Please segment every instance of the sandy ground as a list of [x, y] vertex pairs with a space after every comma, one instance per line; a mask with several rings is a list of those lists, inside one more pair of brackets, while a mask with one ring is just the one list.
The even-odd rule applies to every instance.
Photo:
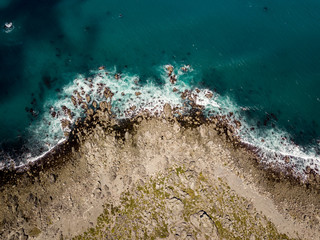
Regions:
[[25, 173], [6, 173], [2, 179], [0, 198], [0, 239], [155, 239], [159, 238], [176, 239], [283, 239], [291, 238], [310, 239], [320, 239], [320, 196], [315, 187], [300, 183], [288, 177], [262, 168], [255, 156], [242, 147], [232, 143], [225, 134], [221, 134], [215, 123], [190, 123], [190, 119], [182, 123], [168, 115], [156, 118], [138, 117], [129, 122], [119, 124], [114, 120], [110, 119], [107, 113], [99, 113], [99, 125], [95, 124], [85, 133], [80, 137], [81, 145], [74, 144], [66, 154], [57, 153], [46, 160], [46, 164], [35, 166]]

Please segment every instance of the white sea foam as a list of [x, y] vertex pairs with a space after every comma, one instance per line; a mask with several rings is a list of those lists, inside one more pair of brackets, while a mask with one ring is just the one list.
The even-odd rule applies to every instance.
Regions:
[[[188, 89], [190, 95], [195, 99], [195, 103], [204, 107], [205, 114], [220, 114], [225, 115], [232, 111], [235, 119], [241, 120], [242, 126], [237, 133], [243, 142], [256, 147], [258, 153], [262, 161], [267, 164], [276, 164], [283, 167], [292, 167], [295, 173], [304, 177], [304, 170], [307, 166], [319, 173], [319, 167], [320, 159], [313, 150], [306, 151], [301, 148], [290, 141], [290, 136], [279, 129], [271, 129], [262, 131], [257, 128], [252, 130], [242, 113], [246, 109], [236, 105], [228, 96], [221, 96], [206, 89], [200, 89], [194, 88], [189, 84], [195, 76], [194, 71], [189, 65], [184, 69], [176, 66], [171, 74], [176, 76], [177, 80], [173, 85], [168, 74], [168, 65], [159, 67], [159, 75], [165, 84], [158, 85], [149, 79], [143, 84], [140, 83], [139, 76], [128, 73], [122, 73], [120, 79], [114, 78], [117, 73], [116, 68], [92, 71], [94, 77], [88, 78], [82, 75], [78, 75], [73, 82], [63, 88], [58, 100], [52, 101], [48, 101], [44, 106], [47, 111], [37, 123], [30, 127], [30, 133], [33, 137], [28, 146], [31, 150], [37, 147], [43, 149], [30, 153], [26, 153], [23, 160], [17, 165], [21, 166], [27, 162], [34, 161], [42, 157], [49, 151], [62, 142], [66, 140], [63, 131], [70, 131], [69, 128], [62, 129], [61, 124], [61, 120], [66, 119], [72, 124], [80, 117], [84, 117], [84, 110], [80, 107], [75, 107], [71, 100], [71, 96], [75, 96], [77, 91], [84, 102], [86, 101], [86, 94], [90, 95], [89, 108], [95, 100], [98, 104], [102, 101], [106, 100], [103, 93], [106, 86], [114, 93], [112, 100], [112, 106], [113, 112], [119, 119], [131, 117], [142, 110], [147, 110], [152, 114], [157, 114], [162, 112], [164, 104], [168, 103], [174, 108], [182, 108], [186, 100], [181, 99], [181, 93]], [[63, 106], [71, 110], [73, 116], [69, 116], [63, 109]], [[213, 94], [212, 99], [207, 95]]]

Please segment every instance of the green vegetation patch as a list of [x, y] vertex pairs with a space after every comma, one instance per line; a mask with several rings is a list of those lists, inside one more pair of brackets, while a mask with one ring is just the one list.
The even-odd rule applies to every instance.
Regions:
[[98, 218], [97, 225], [93, 228], [91, 228], [81, 235], [74, 237], [75, 240], [86, 239], [155, 239], [166, 238], [170, 236], [184, 237], [189, 236], [198, 239], [210, 239], [214, 238], [225, 239], [289, 239], [286, 235], [278, 233], [277, 229], [265, 216], [253, 209], [248, 207], [250, 203], [244, 198], [240, 197], [221, 179], [214, 180], [200, 172], [200, 173], [180, 167], [169, 169], [167, 174], [163, 174], [149, 179], [145, 185], [141, 186], [140, 185], [129, 191], [122, 193], [120, 203], [116, 205], [109, 203], [105, 205], [104, 211]]

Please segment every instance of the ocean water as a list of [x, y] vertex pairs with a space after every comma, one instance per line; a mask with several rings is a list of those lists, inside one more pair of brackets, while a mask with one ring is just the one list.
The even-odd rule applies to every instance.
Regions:
[[[13, 21], [14, 29], [10, 32], [0, 31], [0, 124], [1, 160], [2, 166], [14, 163], [19, 166], [33, 160], [65, 139], [59, 121], [67, 117], [60, 108], [65, 105], [75, 113], [73, 119], [84, 115], [82, 110], [73, 106], [70, 98], [74, 90], [86, 90], [98, 101], [104, 100], [98, 89], [99, 84], [106, 84], [115, 94], [112, 104], [118, 117], [129, 117], [132, 113], [126, 112], [129, 107], [145, 108], [157, 112], [166, 101], [176, 106], [184, 105], [179, 94], [173, 92], [165, 68], [167, 64], [174, 65], [178, 80], [175, 86], [180, 90], [201, 88], [198, 100], [209, 111], [222, 114], [232, 111], [243, 124], [239, 134], [243, 141], [259, 148], [262, 159], [267, 163], [278, 162], [286, 164], [282, 156], [289, 156], [291, 165], [300, 173], [308, 165], [318, 172], [320, 145], [320, 2], [316, 0], [303, 1], [293, 0], [243, 0], [205, 0], [198, 3], [194, 1], [100, 0], [42, 0], [38, 1], [2, 0], [0, 4], [0, 24]], [[190, 71], [185, 73], [178, 69], [185, 65], [191, 65]], [[211, 101], [204, 96], [208, 90], [215, 94]], [[118, 82], [112, 77], [116, 73], [121, 73], [121, 78]], [[58, 117], [52, 118], [52, 112], [58, 112]], [[92, 78], [92, 86], [88, 84], [87, 78]], [[139, 97], [134, 96], [137, 91], [142, 92]], [[106, 66], [105, 70], [97, 70], [101, 66]]]

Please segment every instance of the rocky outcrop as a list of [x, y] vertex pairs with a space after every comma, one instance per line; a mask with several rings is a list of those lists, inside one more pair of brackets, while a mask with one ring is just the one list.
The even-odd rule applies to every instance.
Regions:
[[[244, 149], [237, 147], [226, 141], [220, 123], [228, 117], [202, 122], [198, 119], [198, 124], [194, 124], [194, 119], [200, 116], [182, 116], [178, 118], [171, 116], [173, 110], [170, 105], [165, 105], [163, 115], [156, 117], [143, 113], [128, 121], [116, 121], [107, 111], [97, 110], [87, 114], [91, 117], [76, 122], [76, 128], [72, 130], [70, 142], [70, 151], [64, 153], [57, 151], [52, 158], [48, 158], [44, 166], [15, 177], [14, 187], [10, 184], [1, 184], [0, 199], [0, 236], [4, 239], [28, 237], [34, 239], [117, 239], [123, 236], [133, 239], [150, 238], [211, 239], [252, 239], [256, 238], [277, 239], [286, 239], [297, 236], [296, 232], [305, 239], [311, 239], [320, 232], [316, 217], [320, 210], [318, 194], [308, 191], [305, 187], [291, 184], [287, 179], [275, 180], [262, 169], [253, 165], [253, 156]], [[106, 110], [107, 103], [103, 102], [102, 107]], [[269, 194], [261, 194], [268, 188]], [[280, 204], [285, 198], [287, 203]], [[280, 213], [279, 208], [287, 213]], [[72, 139], [80, 144], [72, 143]]]

